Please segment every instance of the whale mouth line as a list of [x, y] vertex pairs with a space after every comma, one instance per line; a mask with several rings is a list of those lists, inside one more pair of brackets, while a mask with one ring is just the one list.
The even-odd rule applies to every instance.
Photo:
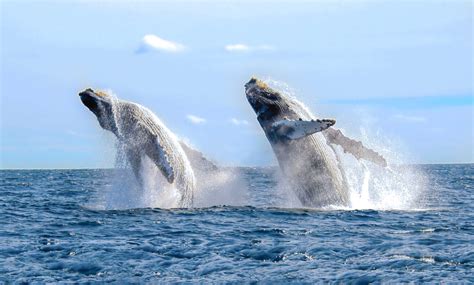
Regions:
[[92, 112], [98, 117], [100, 117], [104, 114], [99, 110], [101, 109], [109, 104], [107, 96], [109, 96], [105, 93], [100, 91], [94, 91], [90, 88], [88, 88], [78, 94], [80, 97], [82, 103]]
[[103, 93], [99, 91], [100, 92], [96, 92], [91, 89], [92, 88], [88, 88], [78, 94], [81, 98], [87, 97], [91, 97], [97, 99], [99, 99], [101, 97], [105, 97]]
[[94, 96], [90, 94], [84, 94], [80, 95], [81, 102], [89, 109], [92, 111], [94, 111], [98, 106], [98, 99]]
[[102, 102], [107, 103], [109, 100], [109, 96], [107, 93], [100, 91], [95, 91], [90, 88], [88, 88], [78, 94], [83, 104], [87, 107], [93, 112], [99, 107], [99, 103]]

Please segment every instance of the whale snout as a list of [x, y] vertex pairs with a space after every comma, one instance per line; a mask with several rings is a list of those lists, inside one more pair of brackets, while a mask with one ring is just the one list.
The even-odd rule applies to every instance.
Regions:
[[99, 91], [95, 91], [90, 88], [87, 88], [78, 94], [82, 102], [97, 118], [101, 127], [107, 130], [109, 130], [115, 133], [118, 130], [113, 119], [113, 113], [112, 104], [113, 102], [108, 94], [104, 92]]
[[109, 105], [111, 104], [111, 100], [110, 95], [104, 92], [100, 91], [95, 91], [90, 88], [88, 88], [79, 93], [82, 103], [92, 111], [94, 111], [98, 106], [99, 105], [103, 106], [104, 105]]
[[245, 89], [247, 96], [250, 96], [265, 90], [268, 89], [268, 85], [261, 80], [255, 77], [253, 77], [244, 85], [245, 87]]
[[245, 87], [245, 92], [247, 99], [254, 109], [257, 107], [255, 106], [258, 100], [258, 93], [259, 93], [256, 87], [256, 83], [258, 79], [257, 79], [254, 77], [252, 77], [249, 82], [248, 82], [244, 85]]
[[91, 88], [88, 88], [83, 91], [79, 93], [80, 98], [82, 102], [89, 110], [93, 111], [93, 112], [97, 110], [98, 106], [98, 98], [96, 94]]
[[254, 77], [253, 77], [244, 85], [246, 90], [246, 91], [255, 85], [258, 79]]
[[94, 91], [90, 88], [88, 88], [78, 94], [80, 97], [87, 96], [91, 96], [95, 95]]

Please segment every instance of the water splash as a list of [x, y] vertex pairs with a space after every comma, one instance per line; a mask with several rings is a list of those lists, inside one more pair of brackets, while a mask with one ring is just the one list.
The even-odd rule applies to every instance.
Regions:
[[413, 166], [405, 165], [393, 165], [386, 168], [381, 168], [377, 166], [361, 163], [346, 155], [343, 158], [342, 164], [346, 172], [347, 180], [349, 185], [351, 201], [351, 209], [367, 209], [390, 210], [407, 210], [420, 208], [424, 207], [421, 200], [425, 187], [425, 180], [423, 175], [419, 169]]
[[139, 183], [129, 165], [124, 151], [125, 147], [116, 141], [115, 146], [116, 152], [115, 161], [115, 165], [111, 182], [102, 189], [98, 189], [96, 196], [86, 205], [87, 208], [101, 210], [118, 210], [142, 208], [174, 208], [178, 207], [181, 195], [178, 189], [169, 184], [154, 164], [148, 157], [143, 156], [140, 177], [142, 183]]
[[[115, 176], [111, 185], [101, 192], [98, 198], [87, 207], [99, 209], [163, 208], [174, 208], [179, 207], [182, 196], [180, 190], [175, 186], [178, 182], [169, 184], [153, 161], [144, 154], [141, 159], [140, 174], [138, 180], [131, 170], [126, 153], [127, 147], [124, 143], [117, 141], [114, 146], [116, 151], [115, 160]], [[185, 181], [193, 184], [197, 177], [198, 182], [194, 194], [194, 206], [201, 207], [207, 207], [217, 205], [243, 205], [246, 189], [242, 179], [235, 170], [222, 168], [210, 170], [192, 169], [188, 156], [183, 163], [185, 164], [183, 168], [184, 173], [183, 177], [193, 179]], [[112, 122], [107, 122], [116, 125], [118, 135], [121, 136], [123, 119], [120, 118], [120, 101], [111, 90], [106, 90], [112, 101]], [[145, 114], [161, 127], [172, 142], [179, 142], [180, 140], [162, 124], [158, 117], [150, 110], [137, 104]], [[179, 151], [183, 151], [179, 145], [175, 145], [172, 155]], [[181, 157], [187, 157], [183, 152]]]
[[223, 168], [211, 171], [196, 171], [197, 185], [197, 189], [195, 195], [195, 200], [194, 207], [208, 207], [221, 205], [234, 206], [242, 206], [246, 205], [248, 200], [247, 197], [248, 192], [247, 185], [238, 168]]
[[[175, 186], [168, 183], [154, 163], [144, 154], [141, 159], [140, 176], [138, 180], [132, 172], [126, 154], [126, 145], [120, 141], [116, 141], [114, 147], [116, 151], [115, 158], [115, 174], [112, 183], [100, 193], [99, 197], [89, 205], [93, 208], [102, 209], [156, 208], [170, 208], [177, 207], [181, 198], [180, 192]], [[123, 130], [122, 121], [119, 115], [122, 110], [120, 108], [119, 100], [112, 90], [106, 90], [105, 93], [110, 96], [112, 111], [111, 121], [105, 122], [116, 126], [117, 134], [120, 138]], [[157, 124], [162, 125], [159, 119], [150, 111], [146, 108], [139, 105], [143, 112], [147, 113]], [[184, 167], [185, 170], [192, 169], [189, 167]], [[165, 128], [163, 132], [168, 132]], [[142, 138], [136, 138], [138, 141]], [[170, 139], [177, 139], [173, 137]]]
[[[388, 160], [389, 166], [384, 168], [377, 166], [372, 163], [358, 160], [350, 154], [344, 152], [340, 146], [333, 147], [341, 168], [345, 174], [350, 198], [350, 206], [343, 208], [336, 206], [330, 206], [325, 208], [334, 209], [350, 209], [407, 210], [421, 208], [424, 206], [421, 199], [426, 188], [426, 178], [420, 169], [406, 164], [404, 159], [393, 140], [385, 137], [379, 132], [375, 134], [371, 130], [376, 128], [373, 126], [363, 126], [359, 128], [360, 134], [354, 136], [365, 145], [380, 152]], [[312, 118], [317, 119], [306, 105], [296, 99], [294, 90], [285, 83], [268, 78], [263, 81], [272, 88], [278, 90], [285, 95], [298, 102], [301, 106]], [[357, 114], [361, 117], [365, 114]], [[287, 189], [290, 187], [285, 187], [282, 189]]]
[[[181, 198], [180, 192], [165, 180], [163, 176], [158, 170], [151, 160], [145, 157], [141, 175], [142, 185], [138, 183], [132, 171], [128, 167], [126, 161], [120, 159], [116, 166], [113, 182], [100, 192], [98, 199], [87, 207], [98, 209], [109, 210], [124, 209], [147, 208], [160, 208], [167, 209], [179, 207], [179, 202]], [[247, 187], [241, 175], [237, 169], [223, 168], [210, 173], [200, 172], [196, 177], [198, 182], [194, 196], [194, 207], [207, 207], [224, 205], [231, 206], [241, 206], [246, 205], [247, 199]]]
[[[333, 148], [340, 164], [344, 171], [349, 190], [350, 206], [343, 208], [335, 206], [325, 207], [329, 209], [345, 209], [412, 210], [424, 207], [421, 201], [425, 187], [426, 180], [421, 170], [413, 166], [404, 165], [404, 159], [391, 139], [385, 137], [380, 133], [375, 134], [371, 131], [374, 127], [361, 127], [355, 137], [371, 148], [380, 151], [390, 164], [388, 168], [382, 168], [373, 164], [359, 161], [351, 155], [346, 153], [338, 146]], [[115, 179], [90, 206], [91, 208], [104, 209], [159, 208], [177, 208], [180, 197], [179, 191], [167, 182], [153, 163], [146, 156], [142, 161], [142, 185], [138, 183], [130, 169], [126, 158], [123, 145], [116, 143]], [[222, 168], [211, 172], [194, 170], [197, 182], [197, 188], [194, 195], [194, 207], [208, 207], [218, 205], [231, 205], [235, 206], [248, 205], [247, 186], [241, 174], [236, 169]], [[275, 205], [267, 205], [288, 208], [300, 208], [301, 204], [290, 187], [281, 178], [274, 193], [278, 201]], [[266, 79], [267, 84], [295, 100], [294, 91], [287, 84], [270, 79]], [[117, 106], [113, 104], [114, 117], [117, 122]], [[306, 106], [300, 102], [303, 109], [316, 118]], [[116, 103], [117, 99], [112, 92], [108, 92]]]

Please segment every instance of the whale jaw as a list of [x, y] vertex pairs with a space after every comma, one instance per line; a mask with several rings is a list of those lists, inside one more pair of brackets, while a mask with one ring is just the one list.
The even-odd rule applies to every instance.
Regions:
[[88, 88], [78, 94], [83, 104], [96, 116], [99, 123], [102, 128], [117, 134], [117, 127], [114, 119], [113, 110], [113, 102], [110, 95], [100, 91], [96, 92], [91, 89], [92, 88]]
[[308, 112], [301, 103], [288, 94], [273, 89], [259, 79], [253, 78], [245, 85], [247, 99], [257, 115], [257, 119], [261, 126], [271, 146], [286, 180], [290, 183], [293, 190], [303, 206], [308, 207], [319, 207], [331, 205], [347, 205], [348, 201], [342, 173], [332, 149], [325, 141], [323, 132], [336, 123], [335, 119], [318, 119]]
[[83, 104], [91, 111], [95, 114], [98, 115], [96, 114], [98, 107], [97, 100], [95, 99], [95, 95], [92, 89], [89, 88], [79, 93], [80, 98]]

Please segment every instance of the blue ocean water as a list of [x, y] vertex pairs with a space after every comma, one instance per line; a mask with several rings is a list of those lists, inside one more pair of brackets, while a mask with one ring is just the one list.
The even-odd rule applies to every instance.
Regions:
[[107, 281], [134, 282], [247, 282], [255, 281], [309, 283], [325, 281], [365, 283], [374, 282], [474, 282], [474, 216], [472, 208], [474, 204], [474, 165], [440, 165], [418, 166], [427, 175], [428, 187], [421, 198], [423, 207], [401, 210], [304, 209], [274, 207], [278, 172], [276, 168], [235, 168], [244, 179], [247, 191], [242, 206], [217, 205], [212, 207], [189, 209], [150, 209], [100, 210], [87, 205], [117, 178], [113, 170], [0, 170], [0, 282], [16, 281], [41, 282], [74, 281], [82, 282]]

